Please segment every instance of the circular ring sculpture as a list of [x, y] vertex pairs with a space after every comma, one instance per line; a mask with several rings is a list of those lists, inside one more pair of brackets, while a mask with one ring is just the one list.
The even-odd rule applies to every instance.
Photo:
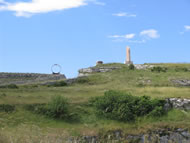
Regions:
[[58, 64], [54, 64], [54, 66], [53, 64], [51, 68], [52, 74], [60, 74], [62, 69], [62, 67]]

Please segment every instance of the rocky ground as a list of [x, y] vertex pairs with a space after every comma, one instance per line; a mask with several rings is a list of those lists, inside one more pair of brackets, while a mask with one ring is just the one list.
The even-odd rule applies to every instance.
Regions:
[[69, 138], [67, 142], [70, 143], [101, 143], [99, 142], [106, 143], [190, 143], [190, 133], [186, 130], [180, 128], [176, 129], [172, 129], [168, 128], [166, 129], [162, 129], [153, 131], [149, 131], [149, 132], [145, 134], [135, 135], [125, 135], [121, 130], [111, 131], [107, 132], [105, 135], [95, 136], [85, 136], [77, 138]]

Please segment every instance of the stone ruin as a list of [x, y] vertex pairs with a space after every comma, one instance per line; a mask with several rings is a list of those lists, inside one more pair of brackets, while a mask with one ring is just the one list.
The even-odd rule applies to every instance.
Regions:
[[104, 64], [103, 63], [103, 61], [97, 61], [96, 64], [96, 66]]
[[54, 75], [52, 74], [46, 74], [30, 73], [0, 73], [0, 85], [17, 84], [26, 84], [41, 83], [49, 81], [60, 80], [65, 80], [66, 78], [67, 77], [63, 74]]

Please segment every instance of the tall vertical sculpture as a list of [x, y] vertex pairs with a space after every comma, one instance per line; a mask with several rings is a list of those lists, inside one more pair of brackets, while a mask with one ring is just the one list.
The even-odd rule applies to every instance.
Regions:
[[133, 64], [132, 60], [131, 62], [131, 58], [130, 47], [128, 45], [126, 48], [126, 53], [127, 51], [126, 55], [126, 59], [125, 64]]

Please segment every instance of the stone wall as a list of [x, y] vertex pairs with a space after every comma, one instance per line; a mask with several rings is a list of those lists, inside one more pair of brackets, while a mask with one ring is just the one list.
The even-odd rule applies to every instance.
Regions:
[[63, 74], [58, 75], [48, 74], [26, 73], [0, 73], [0, 85], [15, 84], [29, 84], [41, 82], [45, 82], [53, 80], [57, 80], [66, 79], [65, 75]]

